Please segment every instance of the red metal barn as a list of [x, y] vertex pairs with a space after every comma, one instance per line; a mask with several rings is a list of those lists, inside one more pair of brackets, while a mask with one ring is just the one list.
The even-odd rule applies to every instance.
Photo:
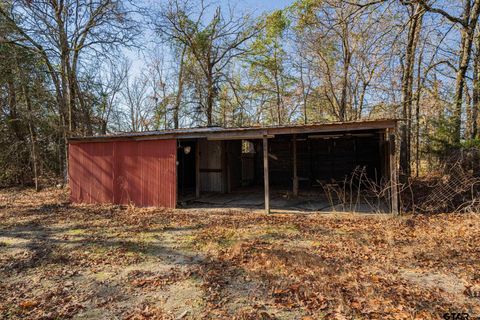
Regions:
[[[396, 120], [386, 119], [353, 122], [261, 127], [231, 128], [216, 127], [181, 129], [85, 137], [69, 138], [69, 177], [72, 201], [79, 203], [108, 203], [175, 208], [177, 204], [223, 207], [239, 205], [255, 208], [264, 204], [266, 212], [270, 212], [270, 206], [276, 210], [303, 208], [310, 210], [330, 210], [367, 211], [375, 204], [373, 210], [383, 212], [398, 212], [397, 168], [395, 150]], [[345, 199], [333, 199], [335, 190], [350, 190], [351, 200], [346, 206]]]
[[79, 203], [97, 203], [132, 204], [144, 207], [152, 206], [174, 208], [176, 203], [176, 140], [116, 141], [76, 143], [69, 143], [69, 180], [71, 191], [71, 201]]

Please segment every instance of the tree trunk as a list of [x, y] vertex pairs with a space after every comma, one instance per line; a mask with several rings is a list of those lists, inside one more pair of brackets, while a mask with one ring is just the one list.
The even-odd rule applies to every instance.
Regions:
[[342, 30], [343, 35], [342, 39], [343, 53], [343, 66], [342, 85], [340, 101], [339, 112], [339, 120], [343, 122], [347, 120], [347, 100], [349, 81], [349, 76], [350, 70], [349, 72], [351, 62], [352, 54], [350, 50], [348, 29], [350, 25], [346, 24], [347, 25], [342, 25], [343, 31]]
[[207, 97], [207, 108], [206, 112], [207, 120], [207, 126], [210, 127], [213, 125], [213, 112], [214, 98], [215, 92], [213, 78], [213, 70], [211, 66], [209, 66], [209, 69], [207, 77], [207, 87], [208, 92]]
[[460, 62], [456, 77], [455, 88], [454, 105], [452, 119], [453, 127], [452, 134], [451, 143], [455, 144], [459, 144], [461, 139], [461, 122], [462, 112], [463, 98], [465, 79], [466, 74], [468, 67], [470, 55], [471, 42], [469, 34], [466, 30], [462, 30], [462, 45], [460, 57]]
[[184, 81], [183, 76], [184, 62], [184, 58], [186, 50], [186, 46], [184, 46], [182, 50], [180, 61], [180, 65], [178, 77], [178, 89], [175, 102], [173, 118], [174, 118], [174, 128], [177, 129], [179, 128], [179, 112], [181, 103], [181, 99], [183, 92], [183, 87]]
[[8, 119], [7, 123], [8, 123], [12, 131], [19, 140], [23, 140], [23, 137], [20, 131], [19, 121], [17, 111], [17, 99], [15, 85], [11, 72], [8, 72], [7, 76], [8, 104]]
[[66, 59], [65, 63], [66, 69], [66, 78], [68, 85], [67, 84], [68, 92], [68, 96], [69, 100], [68, 103], [71, 117], [70, 118], [71, 123], [70, 125], [71, 135], [76, 129], [76, 107], [75, 109], [76, 101], [76, 85], [75, 76], [73, 73], [72, 67], [70, 62], [69, 51], [66, 47]]
[[415, 5], [414, 7], [412, 16], [409, 22], [408, 36], [405, 57], [405, 64], [403, 69], [402, 86], [402, 114], [403, 122], [400, 128], [401, 139], [400, 144], [400, 170], [403, 181], [411, 175], [410, 160], [411, 123], [413, 92], [413, 78], [416, 50], [422, 25], [424, 10], [420, 5]]
[[22, 91], [25, 101], [27, 109], [27, 116], [29, 135], [30, 135], [31, 149], [32, 166], [34, 177], [34, 181], [35, 191], [39, 192], [39, 184], [38, 179], [39, 175], [38, 172], [38, 168], [36, 138], [36, 134], [34, 125], [32, 112], [33, 112], [31, 99], [30, 95], [25, 79], [24, 75], [20, 66], [18, 62], [17, 56], [15, 54], [15, 61], [16, 67], [20, 80], [21, 87]]
[[419, 55], [419, 61], [417, 65], [417, 87], [415, 101], [415, 150], [416, 148], [415, 157], [415, 161], [416, 169], [415, 171], [416, 177], [419, 177], [420, 165], [420, 103], [424, 80], [421, 76], [421, 62], [423, 59], [423, 49]]
[[282, 125], [282, 114], [281, 97], [280, 86], [278, 76], [278, 74], [275, 70], [274, 74], [276, 93], [276, 101], [277, 115], [277, 119], [278, 125]]
[[58, 3], [51, 3], [55, 11], [55, 18], [57, 25], [58, 38], [60, 54], [60, 73], [62, 97], [66, 107], [68, 116], [68, 132], [65, 136], [69, 137], [74, 130], [74, 118], [73, 111], [74, 96], [72, 92], [72, 88], [73, 84], [70, 78], [71, 73], [70, 66], [70, 53], [63, 15], [64, 13], [64, 2]]
[[348, 91], [347, 93], [349, 81], [348, 80], [350, 61], [350, 54], [348, 54], [345, 59], [344, 63], [343, 74], [342, 88], [340, 102], [339, 115], [339, 119], [341, 122], [346, 121], [347, 115], [346, 108], [347, 110], [347, 97]]
[[471, 136], [472, 128], [472, 121], [471, 123], [472, 117], [472, 100], [471, 96], [469, 92], [469, 87], [466, 81], [464, 86], [465, 104], [465, 111], [466, 115], [465, 130], [465, 137], [469, 137]]
[[[307, 105], [308, 101], [308, 97], [309, 93], [307, 88], [306, 90], [306, 85], [304, 77], [304, 69], [303, 62], [302, 60], [300, 67], [300, 81], [302, 88], [302, 92], [303, 112], [303, 123], [306, 125], [308, 122]], [[299, 59], [303, 59], [302, 55]]]
[[459, 65], [456, 76], [455, 97], [452, 120], [453, 124], [452, 137], [451, 142], [456, 145], [460, 144], [461, 136], [462, 110], [464, 86], [465, 82], [466, 73], [469, 65], [471, 54], [474, 35], [480, 12], [480, 0], [476, 0], [473, 5], [472, 10], [469, 10], [469, 4], [465, 10], [465, 16], [467, 20], [467, 24], [462, 29], [461, 51], [460, 56]]
[[84, 123], [83, 124], [85, 134], [90, 136], [93, 135], [93, 128], [91, 119], [89, 111], [80, 88], [78, 81], [76, 77], [76, 71], [73, 71], [72, 75], [72, 79], [74, 82], [75, 86], [75, 91], [78, 98], [79, 104], [82, 110], [83, 118]]
[[480, 107], [480, 76], [479, 72], [480, 64], [480, 34], [477, 34], [475, 44], [476, 50], [474, 59], [473, 72], [473, 81], [472, 102], [472, 106], [471, 119], [472, 127], [470, 139], [476, 139], [478, 135], [478, 114]]
[[28, 125], [30, 137], [31, 145], [31, 153], [33, 169], [35, 190], [38, 192], [39, 191], [39, 187], [38, 176], [39, 178], [38, 170], [37, 151], [36, 140], [36, 136], [35, 129], [33, 124], [32, 107], [30, 96], [26, 85], [22, 82], [22, 90], [25, 97], [28, 113]]
[[360, 95], [358, 109], [356, 115], [356, 119], [354, 120], [360, 120], [362, 117], [364, 101], [365, 101], [365, 95], [367, 90], [368, 84], [369, 83], [364, 83], [362, 86], [362, 90]]

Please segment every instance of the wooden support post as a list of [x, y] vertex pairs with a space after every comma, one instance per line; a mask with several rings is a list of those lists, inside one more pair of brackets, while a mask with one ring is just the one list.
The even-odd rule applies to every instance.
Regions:
[[231, 193], [231, 174], [230, 161], [229, 150], [231, 141], [225, 141], [223, 146], [224, 150], [224, 159], [225, 175], [226, 193]]
[[268, 139], [265, 135], [263, 138], [263, 154], [264, 174], [264, 184], [265, 204], [265, 211], [267, 214], [270, 213], [270, 207], [269, 186], [269, 178], [268, 157]]
[[220, 140], [221, 156], [221, 165], [220, 163], [221, 169], [221, 192], [224, 193], [228, 193], [228, 171], [226, 157], [227, 157], [226, 153], [226, 149], [227, 141], [222, 140], [221, 142]]
[[389, 162], [391, 190], [391, 208], [393, 214], [398, 214], [399, 212], [398, 186], [398, 173], [396, 157], [395, 137], [393, 129], [388, 131], [389, 151]]
[[198, 139], [196, 143], [195, 154], [195, 167], [196, 187], [196, 191], [195, 195], [197, 199], [200, 197], [200, 142]]
[[297, 197], [298, 195], [298, 184], [297, 165], [297, 150], [296, 137], [296, 133], [295, 135], [294, 133], [292, 142], [293, 146], [293, 179], [293, 196]]
[[387, 167], [387, 158], [388, 152], [385, 147], [385, 136], [386, 134], [383, 130], [379, 135], [379, 152], [380, 166], [379, 170], [376, 174], [377, 181], [381, 181], [382, 177], [386, 177]]

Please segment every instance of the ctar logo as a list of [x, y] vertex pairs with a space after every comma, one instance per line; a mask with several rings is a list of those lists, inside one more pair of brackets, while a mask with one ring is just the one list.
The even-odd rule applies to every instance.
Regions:
[[461, 312], [451, 312], [443, 314], [443, 319], [448, 320], [480, 320], [480, 317], [470, 315], [469, 313]]

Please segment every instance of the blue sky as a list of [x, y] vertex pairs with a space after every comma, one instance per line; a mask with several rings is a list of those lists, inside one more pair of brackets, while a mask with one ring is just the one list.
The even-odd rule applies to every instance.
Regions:
[[269, 11], [283, 8], [293, 3], [293, 0], [235, 0], [220, 0], [219, 3], [222, 4], [227, 4], [229, 3], [238, 6], [239, 9], [245, 9], [248, 11]]

